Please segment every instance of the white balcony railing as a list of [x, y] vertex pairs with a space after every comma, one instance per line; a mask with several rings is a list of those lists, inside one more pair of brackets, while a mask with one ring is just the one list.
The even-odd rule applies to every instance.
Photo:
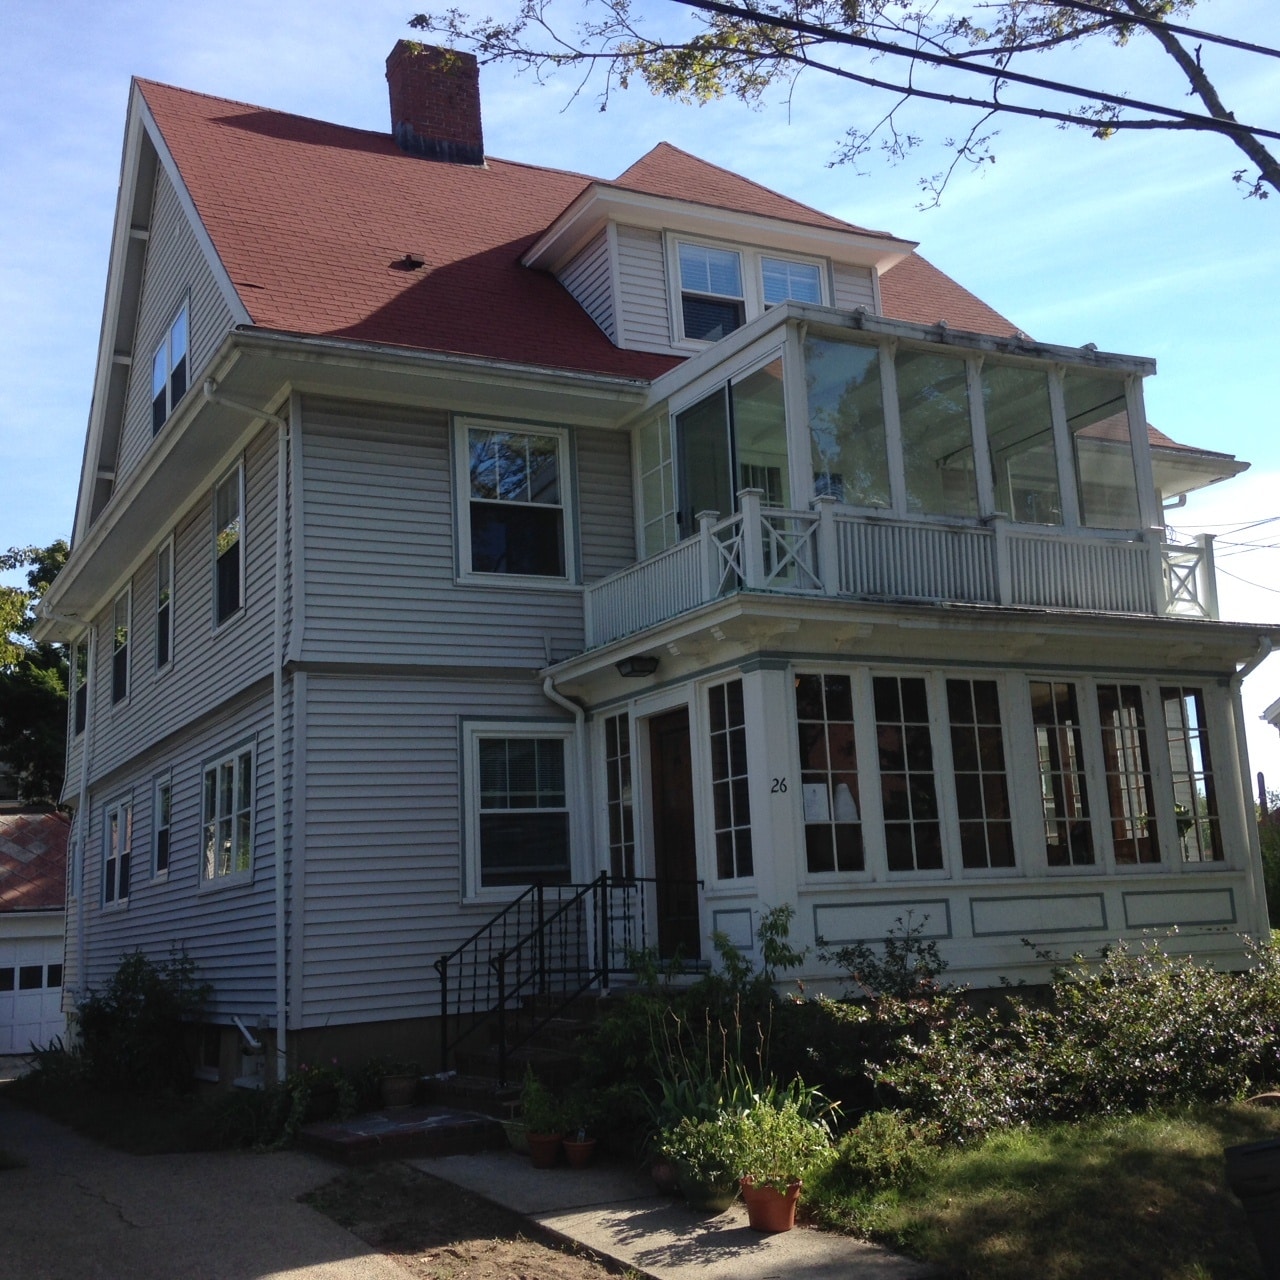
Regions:
[[585, 594], [587, 646], [595, 647], [639, 631], [738, 590], [914, 602], [946, 601], [1158, 616], [1217, 617], [1212, 538], [1202, 534], [1189, 546], [1167, 544], [1158, 530], [1136, 538], [1106, 532], [1030, 529], [1001, 520], [966, 526], [837, 511], [833, 498], [817, 498], [814, 511], [803, 512], [764, 507], [759, 489], [739, 493], [740, 512], [723, 520], [715, 513], [700, 513], [697, 535], [588, 587]]

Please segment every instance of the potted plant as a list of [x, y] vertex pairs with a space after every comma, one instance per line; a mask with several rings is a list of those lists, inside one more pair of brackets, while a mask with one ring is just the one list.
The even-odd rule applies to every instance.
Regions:
[[564, 1133], [563, 1110], [559, 1102], [531, 1070], [527, 1072], [521, 1095], [521, 1115], [526, 1128], [526, 1137], [533, 1166], [539, 1168], [551, 1168], [557, 1163]]
[[596, 1125], [596, 1109], [590, 1096], [584, 1093], [574, 1093], [567, 1100], [563, 1111], [567, 1122], [563, 1143], [564, 1151], [570, 1167], [577, 1169], [588, 1167], [593, 1160], [597, 1141], [593, 1131]]
[[415, 1100], [422, 1073], [420, 1067], [415, 1063], [391, 1061], [383, 1064], [379, 1078], [379, 1093], [383, 1107], [397, 1107], [410, 1105]]
[[657, 1142], [658, 1154], [671, 1162], [675, 1169], [679, 1187], [691, 1207], [717, 1214], [727, 1209], [737, 1197], [742, 1169], [741, 1114], [725, 1111], [708, 1120], [687, 1116], [662, 1131]]
[[740, 1156], [743, 1170], [741, 1188], [751, 1228], [764, 1232], [782, 1232], [792, 1228], [805, 1173], [829, 1146], [829, 1136], [823, 1124], [808, 1117], [795, 1098], [776, 1099], [760, 1098], [741, 1118], [739, 1125]]

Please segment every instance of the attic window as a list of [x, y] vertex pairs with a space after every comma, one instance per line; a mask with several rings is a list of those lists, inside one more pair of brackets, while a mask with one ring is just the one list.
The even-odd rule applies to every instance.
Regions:
[[188, 332], [189, 328], [188, 305], [184, 302], [156, 349], [153, 358], [152, 391], [152, 418], [153, 434], [158, 432], [183, 396], [188, 386]]
[[678, 248], [679, 260], [683, 336], [687, 339], [716, 341], [744, 324], [745, 310], [742, 282], [741, 255], [735, 251], [681, 241]]

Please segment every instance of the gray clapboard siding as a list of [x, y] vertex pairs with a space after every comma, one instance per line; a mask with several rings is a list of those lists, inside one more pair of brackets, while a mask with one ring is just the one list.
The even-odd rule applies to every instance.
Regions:
[[850, 311], [860, 306], [871, 312], [876, 312], [876, 296], [871, 269], [833, 262], [833, 304], [838, 309]]
[[116, 489], [140, 461], [152, 443], [151, 359], [183, 301], [190, 294], [188, 381], [189, 394], [199, 394], [203, 369], [234, 321], [229, 306], [202, 253], [166, 171], [158, 168], [127, 400], [116, 467]]
[[543, 697], [535, 680], [516, 683], [308, 674], [305, 740], [306, 867], [301, 912], [301, 1025], [316, 1025], [434, 1014], [439, 1004], [432, 961], [455, 946], [493, 914], [493, 907], [460, 907], [462, 845], [458, 749], [460, 716], [484, 716], [563, 720], [563, 714]]
[[111, 604], [97, 620], [97, 653], [90, 692], [94, 705], [91, 780], [113, 771], [166, 735], [204, 715], [269, 672], [274, 621], [276, 500], [275, 429], [266, 429], [253, 440], [245, 454], [245, 607], [215, 632], [213, 626], [213, 525], [211, 489], [178, 524], [175, 540], [174, 639], [172, 662], [162, 672], [155, 669], [155, 613], [156, 571], [154, 555], [147, 558], [132, 577], [133, 607], [130, 641], [130, 693], [125, 703], [111, 703]]
[[636, 558], [634, 528], [630, 436], [625, 433], [583, 429], [576, 433], [576, 446], [579, 518], [583, 581], [590, 583], [634, 563]]
[[618, 345], [625, 348], [666, 352], [672, 352], [672, 342], [662, 235], [657, 231], [618, 225], [617, 244], [620, 295], [617, 301], [619, 338]]
[[612, 293], [610, 256], [607, 232], [603, 229], [565, 268], [558, 278], [562, 284], [612, 342], [616, 342], [615, 307]]
[[416, 418], [307, 406], [304, 413], [302, 533], [304, 609], [302, 658], [313, 662], [349, 662], [354, 651], [367, 663], [540, 667], [545, 664], [544, 635], [556, 656], [578, 651], [583, 644], [581, 592], [576, 589], [529, 590], [514, 582], [458, 583], [455, 563], [452, 478], [446, 414], [431, 414]]
[[[216, 1017], [274, 1015], [274, 861], [273, 738], [269, 696], [236, 712], [212, 717], [166, 750], [91, 793], [82, 902], [86, 923], [86, 981], [89, 988], [101, 989], [124, 954], [138, 947], [154, 959], [164, 959], [174, 950], [185, 950], [195, 961], [201, 978], [215, 984], [218, 1000], [208, 1011]], [[250, 741], [255, 744], [254, 869], [252, 880], [201, 888], [201, 792], [203, 763]], [[134, 820], [129, 899], [125, 906], [105, 908], [102, 904], [105, 807], [131, 795]], [[173, 782], [170, 869], [166, 879], [151, 878], [153, 831], [153, 781], [167, 771]]]

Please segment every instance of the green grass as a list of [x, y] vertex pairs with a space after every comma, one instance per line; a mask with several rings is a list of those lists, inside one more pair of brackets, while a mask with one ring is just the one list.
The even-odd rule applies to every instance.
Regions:
[[869, 1235], [963, 1276], [993, 1280], [1080, 1280], [1144, 1278], [1167, 1280], [1242, 1280], [1262, 1274], [1242, 1207], [1225, 1185], [1222, 1149], [1226, 1146], [1280, 1136], [1280, 1110], [1226, 1104], [1169, 1116], [1108, 1117], [1078, 1124], [1006, 1132], [944, 1155], [933, 1172], [910, 1189], [836, 1198], [809, 1207], [821, 1224]]

